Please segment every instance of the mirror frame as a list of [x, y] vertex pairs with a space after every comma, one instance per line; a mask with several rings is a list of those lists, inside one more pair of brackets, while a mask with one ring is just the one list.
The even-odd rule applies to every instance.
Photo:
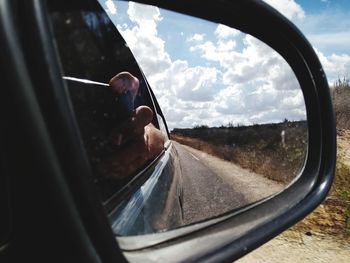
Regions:
[[[250, 205], [230, 215], [164, 233], [154, 239], [151, 235], [142, 237], [127, 237], [119, 240], [122, 249], [131, 250], [144, 248], [145, 244], [152, 246], [164, 242], [169, 242], [152, 248], [152, 254], [156, 253], [159, 258], [165, 259], [168, 253], [176, 255], [183, 254], [186, 250], [188, 255], [183, 255], [179, 261], [194, 261], [202, 259], [217, 261], [239, 258], [283, 231], [307, 215], [324, 199], [330, 188], [334, 174], [336, 146], [335, 139], [335, 128], [333, 110], [330, 98], [328, 83], [325, 74], [318, 58], [310, 44], [300, 31], [288, 20], [270, 6], [261, 1], [252, 0], [244, 1], [234, 1], [224, 0], [217, 2], [212, 1], [204, 6], [200, 0], [181, 1], [135, 0], [135, 2], [151, 5], [229, 26], [259, 39], [268, 45], [280, 54], [290, 66], [298, 80], [304, 96], [307, 116], [309, 139], [306, 161], [300, 176], [286, 189], [280, 193]], [[126, 252], [127, 257], [139, 259], [152, 256], [146, 251], [135, 252]], [[184, 241], [192, 250], [185, 249]], [[196, 231], [195, 237], [188, 235]], [[188, 234], [182, 238], [178, 237]]]

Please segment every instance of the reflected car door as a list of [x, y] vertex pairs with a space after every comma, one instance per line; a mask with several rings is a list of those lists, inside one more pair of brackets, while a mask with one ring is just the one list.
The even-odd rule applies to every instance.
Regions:
[[[63, 77], [66, 81], [79, 130], [101, 199], [110, 217], [112, 227], [116, 235], [133, 235], [157, 232], [176, 227], [182, 225], [181, 186], [181, 175], [176, 151], [169, 139], [166, 123], [158, 104], [143, 74], [124, 40], [103, 10], [96, 1], [87, 1], [86, 9], [76, 10], [67, 3], [51, 7], [50, 17], [52, 22], [54, 34], [63, 71]], [[116, 150], [110, 140], [109, 135], [115, 124], [122, 120], [119, 98], [106, 86], [110, 78], [121, 71], [128, 71], [140, 80], [140, 88], [131, 110], [141, 105], [146, 105], [152, 109], [154, 113], [152, 124], [162, 131], [166, 139], [163, 152], [155, 159], [139, 169], [138, 173], [125, 179], [113, 179], [107, 178], [100, 168], [108, 157]]]

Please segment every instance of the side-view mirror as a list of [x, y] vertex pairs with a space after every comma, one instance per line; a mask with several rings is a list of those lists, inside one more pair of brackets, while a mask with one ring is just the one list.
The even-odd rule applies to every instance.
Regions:
[[[263, 2], [253, 1], [246, 1], [238, 3], [230, 3], [226, 1], [202, 7], [200, 1], [194, 1], [190, 3], [160, 3], [156, 1], [136, 1], [152, 5], [225, 25], [250, 35], [260, 40], [276, 51], [289, 65], [294, 73], [304, 98], [307, 123], [307, 147], [300, 174], [282, 191], [270, 197], [223, 215], [207, 221], [160, 234], [154, 239], [150, 236], [141, 236], [120, 238], [120, 247], [136, 251], [125, 251], [125, 255], [131, 259], [154, 258], [165, 260], [172, 254], [177, 261], [197, 260], [222, 261], [236, 259], [260, 245], [300, 220], [315, 208], [325, 197], [331, 185], [335, 164], [335, 128], [331, 103], [329, 93], [328, 83], [320, 63], [312, 47], [298, 29], [281, 15]], [[148, 241], [152, 249], [137, 252], [137, 248], [142, 248]], [[187, 132], [180, 129], [179, 134]], [[200, 130], [207, 127], [196, 127]]]
[[[106, 10], [107, 1], [80, 0], [68, 4], [36, 0], [28, 1], [22, 6], [3, 0], [1, 4], [0, 25], [1, 44], [6, 51], [1, 56], [1, 74], [6, 85], [6, 106], [16, 105], [12, 116], [4, 116], [6, 127], [3, 137], [8, 139], [3, 148], [0, 181], [4, 183], [5, 202], [0, 204], [9, 230], [4, 231], [1, 224], [0, 255], [10, 262], [18, 260], [24, 252], [31, 258], [49, 262], [199, 262], [232, 262], [260, 246], [303, 218], [323, 201], [332, 184], [336, 158], [335, 124], [327, 79], [315, 51], [299, 30], [278, 12], [261, 1], [212, 1], [204, 4], [200, 0], [184, 1], [135, 0], [135, 2], [180, 15], [171, 22], [195, 28], [188, 19], [205, 20], [246, 35], [239, 45], [242, 53], [236, 52], [234, 58], [244, 62], [243, 51], [251, 41], [261, 46], [260, 57], [271, 53], [270, 60], [262, 59], [259, 79], [250, 80], [254, 67], [241, 67], [241, 71], [234, 71], [231, 56], [224, 57], [225, 72], [218, 70], [220, 61], [211, 54], [211, 59], [204, 61], [213, 71], [201, 69], [196, 74], [209, 74], [200, 86], [193, 88], [191, 96], [201, 102], [197, 105], [182, 93], [168, 92], [173, 86], [165, 82], [161, 85], [159, 74], [147, 75], [153, 70], [162, 71], [163, 64], [152, 63], [148, 71], [138, 56], [148, 62], [148, 54], [142, 53], [150, 46], [155, 49], [159, 47], [129, 37], [135, 32], [124, 25], [122, 12], [128, 1], [119, 7], [117, 1], [113, 1], [113, 8]], [[191, 141], [219, 144], [225, 140], [225, 159], [241, 166], [252, 161], [260, 177], [269, 177], [272, 165], [259, 170], [259, 163], [280, 162], [266, 191], [255, 198], [214, 211], [204, 200], [189, 207], [188, 199], [183, 198], [184, 184], [195, 174], [208, 176], [206, 169], [192, 166], [199, 156], [195, 150], [186, 152], [183, 145]], [[163, 133], [165, 140], [163, 149], [154, 159], [144, 162], [128, 178], [104, 180], [100, 167], [105, 159], [115, 161], [112, 157], [128, 148], [128, 144], [116, 147], [110, 140], [111, 132], [117, 129], [110, 122], [119, 119], [118, 105], [121, 101], [135, 111], [134, 101], [130, 104], [127, 97], [116, 96], [108, 88], [108, 79], [116, 69], [120, 71], [129, 71], [138, 78], [140, 87], [136, 97], [140, 105], [147, 105], [153, 112], [152, 125]], [[208, 94], [221, 94], [216, 98], [210, 128], [202, 122], [207, 116], [201, 113], [194, 122], [181, 116], [182, 122], [176, 122], [170, 112], [176, 105], [170, 99], [182, 103], [185, 109], [209, 108]], [[209, 185], [198, 184], [215, 199], [234, 198], [231, 192], [236, 188], [230, 184], [222, 194], [216, 183]], [[190, 41], [203, 41], [191, 50], [205, 50], [203, 35], [192, 34]], [[256, 154], [268, 153], [283, 153], [276, 159], [258, 159]], [[204, 211], [201, 216], [183, 214], [186, 207], [193, 212], [194, 206]], [[224, 51], [234, 47], [233, 41], [216, 43]], [[272, 69], [276, 71], [278, 87], [267, 79]], [[181, 158], [186, 155], [193, 159], [185, 169]], [[181, 75], [173, 80], [186, 91]], [[273, 94], [275, 99], [261, 100], [264, 93]], [[289, 141], [288, 132], [295, 132], [297, 138]], [[295, 166], [282, 169], [287, 159]], [[28, 215], [27, 224], [23, 224], [23, 215]], [[244, 152], [248, 148], [262, 151]], [[177, 49], [177, 41], [170, 48]], [[113, 164], [108, 172], [113, 175]], [[272, 182], [276, 178], [281, 179], [278, 183]], [[245, 106], [232, 108], [240, 103]], [[220, 79], [216, 84], [211, 79]], [[185, 55], [178, 55], [180, 61]], [[236, 80], [240, 85], [234, 86]]]

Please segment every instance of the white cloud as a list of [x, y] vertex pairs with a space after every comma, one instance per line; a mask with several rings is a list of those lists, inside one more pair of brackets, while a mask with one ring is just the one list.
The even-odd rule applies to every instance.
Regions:
[[190, 67], [186, 61], [176, 60], [178, 61], [173, 62], [170, 67], [163, 71], [150, 77], [149, 79], [156, 94], [162, 95], [162, 91], [166, 90], [168, 91], [167, 96], [171, 96], [183, 101], [194, 101], [198, 102], [211, 100], [214, 94], [214, 90], [213, 86], [216, 82], [218, 73], [216, 69], [202, 66]]
[[[207, 63], [195, 65], [185, 60], [174, 60], [166, 50], [166, 43], [160, 36], [158, 30], [158, 24], [163, 20], [159, 11], [156, 7], [145, 7], [129, 2], [128, 16], [134, 25], [119, 25], [118, 28], [123, 35], [146, 75], [157, 97], [170, 128], [179, 127], [192, 127], [196, 124], [216, 125], [217, 126], [231, 122], [235, 123], [248, 124], [259, 122], [281, 121], [285, 118], [292, 119], [290, 113], [298, 119], [306, 118], [304, 114], [296, 114], [296, 112], [304, 112], [302, 95], [291, 69], [277, 53], [260, 41], [252, 37], [241, 34], [236, 30], [232, 30], [219, 24], [214, 31], [213, 37], [209, 37], [206, 33], [196, 32], [186, 39], [191, 45], [192, 55], [197, 54], [211, 65], [212, 61], [216, 66], [203, 66]], [[289, 99], [284, 99], [286, 95]]]
[[192, 41], [199, 41], [197, 42], [203, 41], [205, 35], [203, 34], [199, 34], [197, 33], [187, 39], [187, 41], [191, 42]]
[[117, 13], [117, 9], [113, 1], [112, 0], [108, 0], [103, 4], [105, 4], [107, 13], [111, 15], [115, 15]]
[[323, 52], [324, 54], [329, 55], [333, 53], [339, 53], [337, 54], [345, 53], [349, 54], [350, 40], [350, 16], [349, 10], [337, 9], [326, 9], [320, 12], [314, 13], [307, 13], [305, 18], [302, 22], [294, 21], [297, 25], [302, 31], [314, 47]]
[[[270, 4], [276, 8], [285, 15], [295, 22], [305, 35], [314, 48], [321, 62], [328, 79], [330, 86], [340, 77], [348, 77], [350, 73], [350, 56], [349, 52], [350, 42], [350, 26], [349, 11], [342, 9], [334, 9], [321, 11], [314, 13], [306, 13], [302, 10], [298, 10], [302, 7], [296, 7], [297, 4], [293, 1], [287, 1], [275, 0], [265, 0]], [[320, 0], [325, 3], [329, 3], [331, 1], [325, 0]], [[294, 6], [294, 8], [289, 9], [287, 5]], [[294, 10], [291, 15], [291, 10]]]
[[288, 116], [286, 116], [284, 112], [277, 109], [274, 109], [270, 111], [265, 111], [259, 112], [255, 115], [253, 115], [250, 119], [250, 123], [255, 123], [259, 124], [260, 123], [264, 123], [266, 119], [271, 120], [271, 122], [280, 122], [280, 121], [285, 119], [286, 118], [289, 120], [300, 120], [305, 119], [305, 110], [295, 109], [288, 111]]
[[211, 68], [199, 66], [187, 68], [182, 71], [176, 73], [176, 79], [177, 81], [174, 86], [175, 86], [177, 98], [184, 100], [197, 101], [208, 101], [212, 99], [214, 91], [214, 85], [217, 79], [217, 72], [215, 68]]
[[137, 3], [129, 2], [129, 7], [127, 12], [129, 16], [130, 20], [140, 25], [141, 24], [145, 23], [145, 28], [151, 27], [152, 33], [156, 28], [157, 22], [161, 21], [162, 19], [159, 9], [157, 7], [145, 5], [135, 4]]
[[215, 43], [211, 41], [206, 41], [203, 43], [196, 45], [192, 46], [190, 49], [191, 52], [199, 51], [204, 59], [206, 59], [210, 61], [214, 61], [219, 62], [222, 67], [226, 67], [230, 66], [232, 60], [233, 61], [239, 61], [240, 59], [240, 54], [233, 49], [236, 47], [236, 42], [231, 40], [219, 40]]
[[130, 2], [129, 4], [128, 13], [130, 20], [137, 24], [133, 27], [123, 26], [118, 26], [119, 30], [125, 39], [133, 53], [142, 67], [146, 75], [151, 75], [157, 73], [160, 69], [170, 67], [171, 61], [169, 54], [165, 50], [165, 42], [158, 36], [157, 27], [157, 23], [162, 20], [158, 7], [145, 6]]
[[244, 93], [243, 87], [238, 86], [240, 85], [237, 85], [233, 86], [229, 86], [218, 93], [214, 101], [215, 106], [215, 110], [220, 113], [225, 115], [228, 114], [240, 114], [245, 111], [245, 105], [243, 100], [242, 100]]
[[325, 56], [322, 52], [316, 50], [316, 52], [326, 73], [329, 84], [331, 85], [339, 78], [345, 77], [349, 77], [350, 71], [350, 55], [346, 54], [339, 55], [337, 54], [333, 54], [329, 56]]
[[328, 49], [329, 47], [333, 47], [333, 50], [337, 48], [338, 49], [346, 49], [350, 47], [350, 31], [343, 31], [341, 32], [334, 32], [322, 33], [308, 34], [308, 38], [311, 43], [316, 47], [319, 49]]
[[227, 41], [218, 40], [217, 45], [217, 50], [223, 52], [229, 52], [233, 50], [236, 46], [236, 42], [231, 40]]
[[276, 9], [282, 14], [291, 20], [297, 20], [302, 21], [305, 17], [305, 13], [301, 6], [298, 4], [293, 0], [263, 0], [267, 3]]
[[230, 37], [234, 37], [240, 34], [240, 31], [237, 30], [229, 27], [225, 25], [219, 24], [217, 28], [214, 33], [219, 37], [217, 38], [221, 38], [225, 39]]
[[304, 100], [301, 92], [297, 91], [288, 91], [290, 92], [286, 92], [280, 101], [280, 107], [286, 110], [291, 109], [302, 109], [302, 108], [304, 104]]
[[[273, 50], [265, 44], [251, 36], [245, 35], [242, 42], [244, 48], [240, 51], [236, 48], [236, 44], [224, 44], [219, 37], [216, 43], [209, 41], [193, 46], [191, 50], [200, 52], [203, 58], [220, 63], [222, 74], [222, 83], [227, 87], [216, 94], [212, 104], [215, 105], [213, 109], [223, 117], [228, 117], [243, 124], [249, 124], [257, 122], [282, 121], [284, 118], [293, 119], [290, 114], [298, 120], [305, 119], [305, 112], [303, 96], [295, 76], [288, 64]], [[286, 96], [289, 100], [283, 100]], [[243, 119], [238, 116], [243, 115]]]

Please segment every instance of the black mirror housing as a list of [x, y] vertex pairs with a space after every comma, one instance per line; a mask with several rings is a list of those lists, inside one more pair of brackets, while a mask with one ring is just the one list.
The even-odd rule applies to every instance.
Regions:
[[161, 245], [154, 247], [152, 251], [126, 252], [127, 257], [140, 259], [144, 257], [157, 257], [164, 260], [172, 254], [181, 261], [196, 261], [200, 260], [214, 262], [237, 259], [277, 235], [303, 218], [320, 204], [327, 194], [331, 186], [334, 174], [336, 157], [336, 136], [334, 116], [327, 79], [317, 56], [313, 48], [300, 31], [288, 20], [277, 11], [261, 1], [226, 1], [214, 2], [204, 5], [199, 1], [182, 2], [166, 1], [135, 1], [152, 5], [226, 25], [249, 34], [261, 40], [277, 51], [289, 64], [297, 77], [305, 99], [309, 133], [309, 141], [307, 157], [302, 174], [294, 183], [280, 194], [252, 205], [223, 220], [213, 220], [212, 225], [203, 229], [192, 235], [175, 240], [168, 245]]

